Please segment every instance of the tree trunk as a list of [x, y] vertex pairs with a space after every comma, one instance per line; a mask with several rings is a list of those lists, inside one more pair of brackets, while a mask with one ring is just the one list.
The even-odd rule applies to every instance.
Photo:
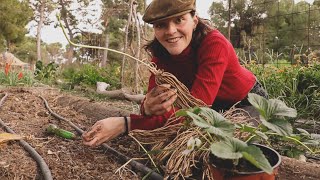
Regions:
[[228, 7], [229, 5], [228, 10], [228, 19], [229, 17], [228, 22], [228, 38], [230, 42], [231, 38], [231, 0], [228, 0], [228, 4], [229, 2]]
[[[108, 56], [107, 58], [108, 54], [108, 50], [104, 50], [103, 58], [101, 63], [101, 67], [106, 67], [106, 65], [108, 61]], [[109, 46], [109, 35], [107, 31], [105, 33], [105, 47], [108, 48]]]
[[[131, 22], [132, 16], [132, 12], [133, 4], [134, 0], [131, 0], [130, 3], [130, 11], [127, 24], [125, 31], [125, 38], [124, 49], [124, 53], [126, 53], [126, 51], [128, 44], [128, 33]], [[122, 61], [121, 70], [121, 86], [123, 89], [124, 85], [124, 73], [125, 67], [124, 69], [126, 57], [124, 54]]]
[[[136, 58], [139, 59], [140, 59], [140, 55], [141, 41], [140, 25], [138, 17], [136, 11], [138, 4], [136, 4], [138, 3], [134, 4], [133, 9], [133, 15], [136, 23], [137, 33], [137, 49]], [[139, 76], [138, 69], [139, 65], [138, 61], [135, 61], [134, 72], [134, 79], [135, 77], [134, 83], [135, 81], [134, 87], [134, 91], [137, 93], [139, 90], [139, 82], [138, 78]]]
[[[144, 29], [145, 37], [143, 38], [146, 38], [147, 34], [147, 23], [144, 22]], [[147, 5], [147, 0], [144, 0], [144, 11], [146, 9]]]
[[39, 9], [40, 15], [40, 19], [38, 23], [37, 32], [37, 60], [42, 60], [41, 55], [41, 31], [44, 20], [44, 12], [46, 1], [44, 0], [40, 0], [40, 5]]
[[[67, 10], [63, 1], [64, 0], [60, 0], [61, 10], [61, 17], [64, 22], [65, 26], [68, 31], [70, 41], [73, 41], [73, 33], [71, 28], [68, 22], [67, 17]], [[67, 55], [68, 63], [71, 64], [72, 62], [74, 51], [74, 46], [70, 44], [70, 45], [67, 51]]]
[[116, 99], [127, 100], [135, 102], [139, 104], [141, 104], [142, 100], [144, 99], [145, 95], [141, 94], [131, 94], [122, 89], [118, 89], [120, 90], [114, 90], [108, 91], [104, 90], [97, 90], [96, 93], [98, 94], [102, 94], [110, 98]]
[[6, 38], [6, 43], [7, 49], [5, 49], [9, 52], [11, 52], [11, 47], [10, 49], [11, 44], [9, 40], [7, 39]]

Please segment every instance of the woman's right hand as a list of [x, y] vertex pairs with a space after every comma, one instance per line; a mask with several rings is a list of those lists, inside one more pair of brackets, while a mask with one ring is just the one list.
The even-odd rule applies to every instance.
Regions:
[[163, 84], [155, 87], [149, 92], [146, 94], [146, 98], [143, 105], [144, 109], [144, 113], [147, 115], [162, 115], [171, 110], [173, 104], [177, 98], [177, 90], [175, 89], [170, 89], [171, 85], [167, 84]]
[[[104, 142], [108, 141], [118, 136], [126, 131], [125, 122], [125, 121], [124, 117], [110, 117], [105, 119], [97, 121], [88, 131], [83, 133], [82, 137], [84, 145], [95, 147], [100, 145]], [[128, 125], [130, 125], [130, 119], [128, 116]], [[127, 127], [129, 128], [128, 131], [131, 127]]]

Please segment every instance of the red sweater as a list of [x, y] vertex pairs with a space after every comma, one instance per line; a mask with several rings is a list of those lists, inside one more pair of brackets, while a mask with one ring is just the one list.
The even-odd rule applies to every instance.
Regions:
[[[190, 45], [179, 55], [171, 56], [171, 59], [159, 59], [155, 57], [151, 60], [156, 63], [157, 67], [171, 73], [179, 79], [189, 90], [193, 96], [204, 101], [207, 105], [212, 105], [215, 99], [228, 103], [235, 103], [245, 98], [255, 83], [256, 79], [252, 72], [251, 72], [240, 65], [232, 44], [217, 30], [213, 30], [212, 32], [208, 33], [197, 50], [192, 49]], [[163, 126], [168, 118], [172, 115], [173, 110], [163, 115], [157, 116], [148, 116], [131, 114], [131, 129], [154, 129]], [[154, 75], [150, 75], [148, 91], [156, 86]]]

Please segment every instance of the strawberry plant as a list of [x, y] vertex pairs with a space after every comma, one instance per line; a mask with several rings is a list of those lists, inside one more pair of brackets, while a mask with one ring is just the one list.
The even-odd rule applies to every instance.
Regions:
[[[296, 130], [297, 133], [293, 134], [293, 126], [289, 123], [288, 118], [293, 118], [297, 116], [297, 112], [295, 109], [287, 107], [285, 103], [277, 99], [272, 99], [268, 100], [256, 94], [248, 94], [248, 100], [252, 105], [260, 114], [260, 119], [259, 124], [255, 126], [248, 124], [233, 123], [225, 118], [220, 114], [212, 109], [205, 107], [197, 107], [190, 109], [177, 111], [176, 115], [185, 117], [188, 123], [195, 125], [201, 129], [201, 136], [190, 138], [187, 149], [184, 153], [188, 153], [195, 149], [208, 151], [215, 156], [222, 159], [232, 159], [234, 166], [238, 165], [240, 159], [244, 159], [260, 169], [268, 173], [272, 173], [272, 168], [265, 156], [259, 148], [252, 144], [254, 142], [262, 143], [270, 146], [279, 147], [275, 145], [289, 144], [290, 145], [299, 147], [304, 152], [308, 151], [312, 153], [318, 153], [317, 148], [319, 141], [315, 139], [307, 132], [301, 129]], [[315, 146], [315, 149], [310, 148], [309, 145]], [[239, 134], [248, 134], [245, 136], [239, 136]]]

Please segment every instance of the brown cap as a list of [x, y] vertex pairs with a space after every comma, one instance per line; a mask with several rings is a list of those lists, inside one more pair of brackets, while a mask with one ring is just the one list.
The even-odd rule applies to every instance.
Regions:
[[153, 0], [148, 6], [143, 17], [143, 20], [148, 23], [153, 24], [154, 22], [182, 15], [192, 11], [196, 9], [196, 0]]

